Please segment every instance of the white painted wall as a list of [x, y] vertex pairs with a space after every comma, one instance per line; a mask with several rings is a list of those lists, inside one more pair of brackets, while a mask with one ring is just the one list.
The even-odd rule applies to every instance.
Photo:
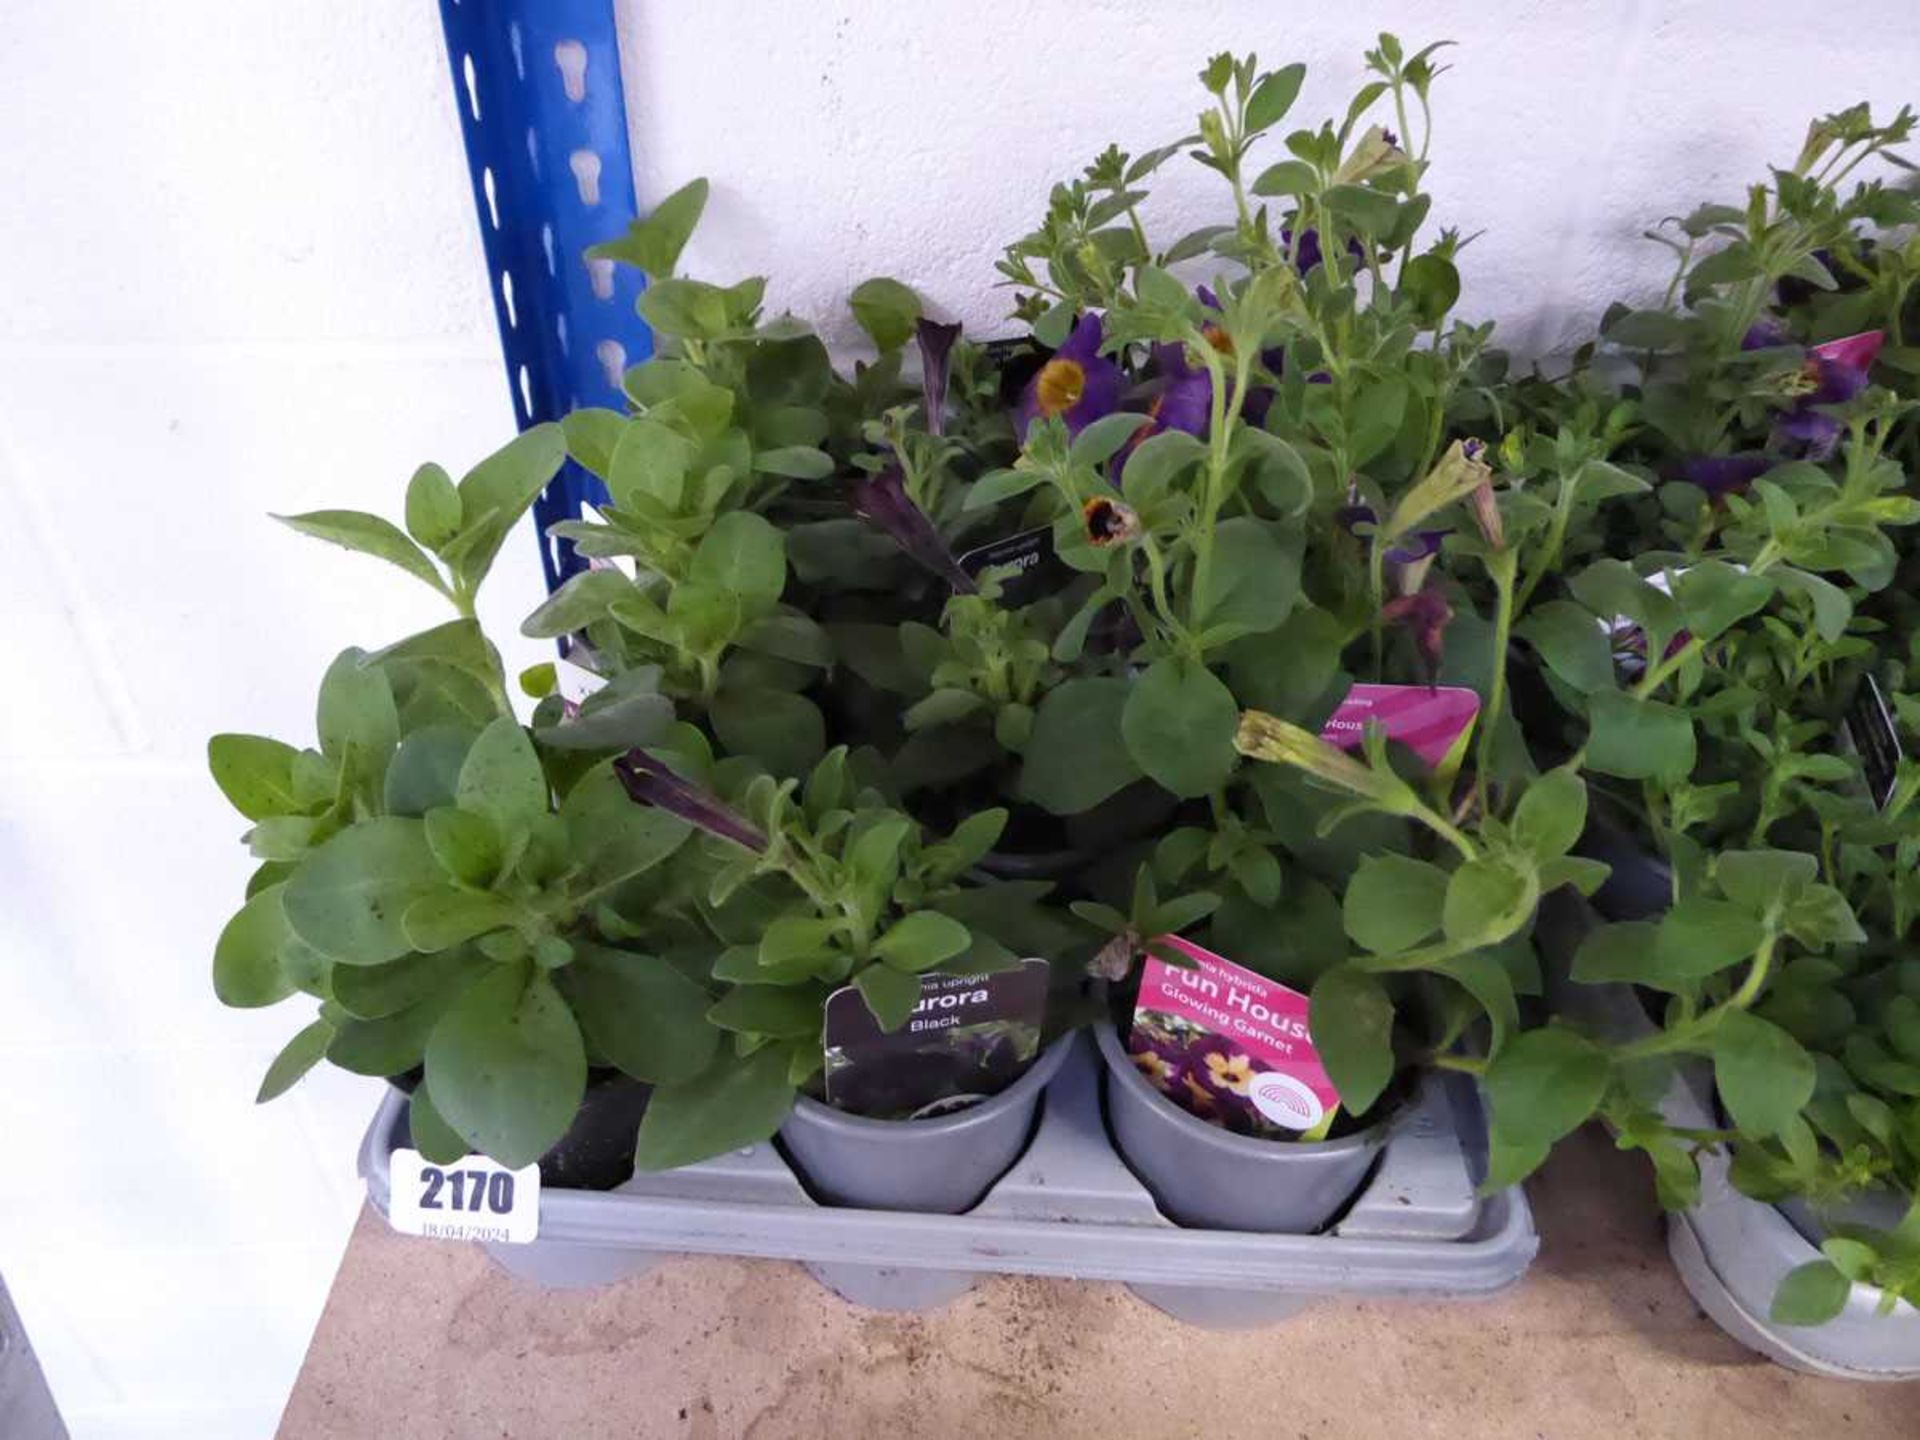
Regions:
[[[260, 1112], [249, 1103], [257, 1076], [297, 1019], [221, 1011], [206, 986], [209, 948], [248, 870], [232, 817], [202, 772], [204, 736], [220, 727], [306, 737], [317, 674], [341, 644], [381, 642], [438, 617], [414, 582], [271, 526], [263, 512], [339, 504], [391, 510], [417, 461], [472, 462], [511, 428], [433, 5], [347, 0], [324, 6], [70, 0], [11, 9], [0, 123], [0, 821], [0, 1259], [78, 1438], [264, 1436], [292, 1379], [358, 1198], [351, 1154], [374, 1087], [329, 1075]], [[1467, 313], [1495, 315], [1519, 349], [1553, 349], [1618, 290], [1648, 284], [1654, 249], [1633, 239], [1645, 221], [1735, 188], [1795, 147], [1807, 115], [1866, 95], [1886, 107], [1919, 88], [1909, 0], [1871, 0], [1830, 16], [1798, 4], [1527, 4], [1498, 0], [1316, 6], [1267, 0], [1034, 0], [1022, 7], [845, 0], [621, 0], [643, 197], [707, 173], [716, 193], [690, 266], [717, 278], [767, 271], [775, 300], [846, 330], [838, 299], [860, 277], [894, 272], [978, 327], [996, 322], [989, 260], [1037, 215], [1047, 184], [1115, 138], [1137, 149], [1181, 131], [1197, 105], [1191, 72], [1226, 44], [1313, 64], [1297, 114], [1316, 117], [1346, 91], [1377, 28], [1464, 42], [1440, 90], [1435, 187], [1446, 222], [1489, 232], [1467, 252]], [[511, 543], [486, 611], [504, 636], [538, 591], [531, 537]], [[1205, 182], [1196, 172], [1169, 186], [1159, 221], [1180, 230]]]
[[[647, 99], [628, 111], [643, 203], [702, 173], [715, 184], [706, 225], [687, 253], [687, 272], [716, 279], [769, 274], [769, 303], [821, 321], [845, 344], [857, 335], [840, 297], [876, 272], [904, 279], [973, 327], [993, 331], [1008, 307], [1007, 292], [989, 290], [998, 249], [1040, 220], [1050, 184], [1072, 175], [1111, 141], [1136, 154], [1190, 132], [1205, 95], [1193, 76], [1213, 51], [1255, 49], [1268, 64], [1305, 60], [1310, 74], [1285, 128], [1339, 117], [1361, 78], [1363, 51], [1388, 27], [1412, 48], [1439, 38], [1459, 41], [1435, 90], [1434, 222], [1484, 234], [1463, 255], [1464, 317], [1497, 319], [1502, 341], [1521, 354], [1563, 349], [1620, 292], [1664, 287], [1663, 250], [1638, 236], [1652, 222], [1709, 198], [1733, 199], [1772, 162], [1791, 163], [1810, 117], [1866, 97], [1887, 113], [1920, 95], [1920, 33], [1912, 0], [1867, 0], [1830, 14], [1796, 0], [1354, 0], [1336, 5], [1295, 0], [1029, 0], [1017, 5], [841, 0], [620, 0], [627, 89]], [[1148, 226], [1165, 240], [1231, 212], [1219, 179], [1188, 160], [1164, 167]]]
[[[512, 432], [435, 5], [346, 0], [322, 6], [66, 0], [7, 8], [8, 79], [0, 89], [0, 650], [0, 1216], [0, 1261], [77, 1440], [254, 1440], [273, 1431], [360, 1200], [352, 1153], [378, 1092], [374, 1083], [323, 1074], [268, 1108], [251, 1104], [259, 1073], [304, 1015], [222, 1010], [208, 988], [209, 949], [249, 870], [234, 816], [204, 774], [203, 743], [218, 728], [311, 739], [313, 683], [346, 643], [376, 644], [438, 619], [439, 602], [406, 577], [274, 526], [265, 513], [343, 504], [396, 512], [404, 480], [422, 459], [468, 464]], [[530, 535], [514, 541], [491, 611], [510, 623], [540, 587]]]

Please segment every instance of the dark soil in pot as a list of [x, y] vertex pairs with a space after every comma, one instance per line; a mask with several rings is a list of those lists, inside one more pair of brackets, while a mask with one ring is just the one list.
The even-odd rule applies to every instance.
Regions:
[[[632, 1178], [638, 1130], [652, 1087], [611, 1068], [590, 1069], [581, 1107], [567, 1133], [539, 1161], [542, 1187], [601, 1191], [613, 1189]], [[391, 1084], [410, 1096], [425, 1076], [422, 1067], [389, 1078]]]

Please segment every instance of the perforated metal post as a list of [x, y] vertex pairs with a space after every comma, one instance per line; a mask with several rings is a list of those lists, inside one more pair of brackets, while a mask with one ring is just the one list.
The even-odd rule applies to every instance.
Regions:
[[[633, 308], [644, 282], [632, 269], [586, 259], [587, 247], [620, 235], [637, 214], [612, 0], [440, 0], [444, 29], [513, 405], [520, 427], [560, 418], [579, 405], [622, 408], [621, 371], [652, 353], [651, 335]], [[546, 538], [548, 525], [579, 514], [581, 503], [605, 496], [599, 482], [570, 462], [535, 507], [545, 576], [550, 590], [582, 565], [569, 543]]]

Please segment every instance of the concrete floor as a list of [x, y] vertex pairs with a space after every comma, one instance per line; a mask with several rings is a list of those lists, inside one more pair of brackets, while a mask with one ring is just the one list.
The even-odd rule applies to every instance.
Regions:
[[1277, 1328], [1224, 1334], [1183, 1327], [1111, 1284], [995, 1277], [940, 1311], [909, 1317], [856, 1310], [792, 1263], [686, 1257], [599, 1292], [541, 1292], [512, 1282], [476, 1248], [399, 1237], [369, 1210], [358, 1225], [282, 1425], [282, 1440], [485, 1437], [543, 1440], [774, 1437], [1050, 1437], [1393, 1437], [1468, 1440], [1686, 1437], [1690, 1440], [1916, 1440], [1920, 1435], [1920, 1385], [1858, 1385], [1799, 1376], [1756, 1358], [1726, 1337], [1689, 1300], [1666, 1258], [1660, 1222], [1637, 1164], [1590, 1131], [1566, 1145], [1531, 1189], [1544, 1249], [1525, 1283], [1501, 1298], [1457, 1305], [1325, 1301]]

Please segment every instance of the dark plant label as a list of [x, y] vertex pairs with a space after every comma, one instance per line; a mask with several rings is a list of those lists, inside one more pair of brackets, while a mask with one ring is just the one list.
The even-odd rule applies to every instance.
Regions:
[[1895, 723], [1881, 690], [1872, 675], [1864, 677], [1844, 717], [1847, 734], [1861, 760], [1871, 796], [1877, 806], [1884, 807], [1892, 795], [1899, 761], [1903, 758], [1903, 750]]
[[1177, 937], [1163, 937], [1156, 947], [1179, 952], [1189, 963], [1176, 965], [1151, 955], [1146, 961], [1127, 1044], [1132, 1061], [1151, 1084], [1198, 1118], [1241, 1134], [1292, 1139], [1323, 1139], [1341, 1102], [1313, 1043], [1308, 1024], [1309, 997]]
[[1071, 581], [1075, 572], [1057, 557], [1051, 526], [1043, 526], [984, 544], [957, 557], [964, 573], [978, 580], [991, 570], [1000, 583], [1002, 603], [1009, 608], [1020, 608], [1059, 590]]
[[919, 1001], [904, 1025], [890, 1033], [882, 1030], [859, 992], [849, 984], [829, 996], [824, 1013], [826, 1100], [840, 1110], [875, 1118], [924, 1118], [965, 1108], [999, 1093], [1022, 1075], [1038, 1056], [1049, 981], [1049, 965], [1042, 959], [1026, 959], [1015, 969], [982, 976], [922, 975]]
[[1404, 745], [1435, 771], [1445, 774], [1457, 769], [1464, 756], [1481, 703], [1478, 693], [1469, 688], [1379, 684], [1354, 684], [1322, 728], [1321, 739], [1346, 751], [1360, 747], [1368, 724], [1381, 724], [1389, 740]]
[[390, 1159], [389, 1222], [397, 1232], [419, 1236], [496, 1243], [528, 1243], [538, 1237], [540, 1174], [537, 1163], [513, 1171], [483, 1156], [471, 1155], [443, 1166], [427, 1160], [415, 1149], [396, 1149]]

